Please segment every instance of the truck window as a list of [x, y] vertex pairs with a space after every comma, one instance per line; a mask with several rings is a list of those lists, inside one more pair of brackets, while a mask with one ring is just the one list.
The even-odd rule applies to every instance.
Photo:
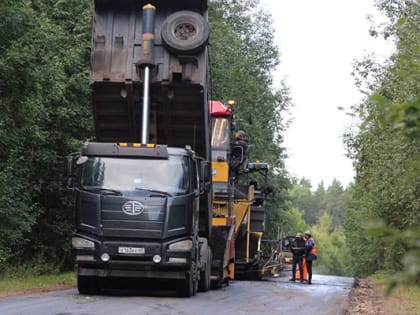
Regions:
[[211, 142], [211, 146], [214, 147], [223, 147], [228, 148], [229, 146], [229, 138], [230, 130], [228, 126], [228, 119], [226, 118], [213, 118], [212, 138]]
[[189, 192], [189, 178], [188, 161], [186, 157], [178, 156], [170, 156], [169, 160], [155, 159], [111, 158], [91, 157], [84, 165], [82, 170], [81, 187], [85, 189], [111, 189], [120, 191], [124, 193], [133, 192], [137, 190], [152, 190], [165, 192], [171, 195], [180, 195]]

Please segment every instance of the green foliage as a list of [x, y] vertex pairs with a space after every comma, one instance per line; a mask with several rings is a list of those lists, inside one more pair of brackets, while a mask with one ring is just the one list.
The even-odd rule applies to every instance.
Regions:
[[271, 74], [278, 62], [278, 49], [274, 46], [272, 22], [270, 15], [262, 11], [255, 11], [256, 1], [241, 1], [211, 1], [209, 15], [212, 34], [210, 46], [210, 57], [212, 92], [211, 98], [224, 101], [235, 99], [239, 107], [234, 110], [237, 129], [245, 130], [252, 145], [251, 158], [267, 161], [274, 168], [283, 167], [283, 162], [280, 158], [283, 152], [280, 146], [281, 140], [278, 133], [284, 130], [285, 126], [280, 115], [290, 105], [286, 87], [283, 91], [273, 91]]
[[389, 227], [383, 220], [370, 221], [366, 226], [367, 233], [375, 238], [380, 237], [386, 243], [396, 244], [397, 249], [400, 255], [402, 251], [404, 251], [401, 260], [403, 266], [402, 271], [393, 274], [390, 278], [388, 283], [387, 294], [399, 284], [411, 284], [420, 283], [420, 231], [409, 229], [402, 231], [402, 232], [394, 228]]
[[[354, 112], [362, 121], [357, 132], [347, 135], [346, 142], [349, 152], [349, 156], [353, 159], [356, 170], [356, 180], [349, 199], [349, 205], [346, 211], [345, 228], [347, 238], [353, 240], [350, 244], [354, 268], [357, 275], [368, 275], [383, 269], [393, 272], [403, 271], [413, 278], [413, 270], [418, 273], [419, 252], [408, 243], [401, 240], [400, 236], [420, 229], [420, 201], [418, 193], [420, 189], [420, 113], [419, 109], [420, 81], [419, 62], [420, 58], [420, 34], [419, 30], [420, 4], [416, 1], [383, 0], [377, 2], [378, 7], [389, 17], [389, 22], [381, 32], [374, 32], [395, 40], [396, 50], [389, 63], [380, 66], [370, 57], [359, 63], [355, 72], [361, 82], [366, 82], [368, 99], [354, 108]], [[380, 234], [372, 235], [366, 223], [382, 221], [390, 235]], [[418, 242], [418, 233], [411, 236]]]
[[289, 91], [284, 84], [278, 92], [272, 88], [272, 72], [279, 63], [279, 54], [278, 49], [274, 44], [274, 33], [271, 15], [261, 9], [256, 1], [222, 0], [209, 1], [209, 17], [211, 30], [210, 49], [210, 58], [211, 98], [225, 102], [230, 99], [235, 99], [238, 105], [234, 110], [235, 122], [237, 129], [245, 130], [251, 145], [250, 159], [268, 162], [271, 168], [270, 181], [274, 191], [270, 198], [270, 204], [267, 215], [267, 238], [276, 237], [278, 227], [284, 222], [283, 215], [286, 208], [285, 204], [288, 182], [284, 166], [285, 151], [281, 146], [283, 132], [288, 126], [282, 115], [290, 106]]
[[314, 224], [316, 221], [316, 215], [314, 209], [314, 200], [313, 195], [311, 190], [311, 186], [309, 182], [301, 181], [300, 184], [294, 184], [289, 191], [289, 196], [291, 200], [291, 209], [297, 208], [303, 215], [304, 221], [310, 224]]
[[10, 279], [19, 278], [26, 278], [34, 276], [46, 275], [59, 273], [59, 269], [57, 265], [53, 262], [47, 262], [45, 257], [38, 256], [30, 259], [19, 264], [6, 266], [0, 274], [0, 279], [4, 279], [6, 278]]
[[[388, 295], [393, 294], [385, 302], [385, 308], [389, 314], [420, 314], [420, 285], [415, 285], [406, 284], [403, 286], [399, 286], [394, 288], [391, 293], [388, 289], [390, 281], [392, 283], [392, 278], [396, 275], [393, 273], [383, 271], [379, 271], [374, 274], [371, 278], [374, 280], [376, 288]], [[396, 300], [399, 303], [395, 303]]]
[[62, 273], [54, 273], [46, 275], [39, 275], [36, 273], [31, 273], [30, 270], [24, 270], [16, 272], [12, 270], [10, 274], [9, 271], [4, 277], [0, 277], [0, 293], [11, 294], [14, 292], [22, 292], [22, 290], [28, 290], [33, 289], [50, 287], [67, 285], [68, 286], [76, 286], [76, 276], [74, 272]]
[[331, 217], [328, 213], [324, 213], [321, 217], [316, 225], [311, 228], [312, 233], [317, 245], [318, 253], [318, 257], [316, 265], [317, 272], [324, 274], [328, 274], [346, 276], [352, 275], [349, 262], [350, 251], [347, 245], [343, 229], [339, 226], [335, 226]]
[[327, 189], [324, 202], [325, 202], [325, 208], [327, 213], [331, 216], [332, 220], [332, 226], [341, 226], [344, 221], [345, 206], [346, 198], [346, 194], [344, 189], [340, 182], [335, 179]]
[[1, 230], [0, 251], [2, 260], [10, 263], [23, 260], [27, 257], [40, 256], [61, 265], [69, 258], [68, 241], [72, 225], [72, 210], [62, 185], [63, 167], [63, 156], [73, 151], [91, 131], [91, 123], [88, 92], [88, 55], [86, 49], [89, 45], [90, 33], [90, 1], [40, 1], [1, 1], [0, 7], [0, 143], [3, 148], [0, 152], [0, 179], [3, 184], [0, 188], [0, 202]]
[[303, 233], [306, 229], [307, 231], [308, 227], [303, 218], [303, 214], [299, 210], [295, 208], [292, 208], [285, 212], [285, 216], [284, 221], [285, 221], [285, 225], [281, 226], [283, 227], [283, 232], [287, 235], [294, 236], [298, 232]]
[[310, 225], [314, 225], [324, 213], [328, 213], [332, 217], [334, 226], [338, 226], [342, 225], [344, 220], [345, 204], [347, 196], [346, 192], [340, 182], [334, 179], [330, 186], [326, 190], [323, 183], [319, 184], [315, 193], [311, 189], [311, 183], [307, 180], [303, 179], [298, 183], [294, 184], [292, 188], [289, 192], [291, 207], [295, 207], [303, 213], [303, 217], [306, 223]]
[[311, 183], [307, 180], [303, 179], [293, 185], [289, 192], [290, 200], [288, 204], [290, 210], [284, 215], [287, 222], [284, 226], [286, 234], [293, 235], [297, 232], [303, 232], [308, 229], [310, 229], [317, 245], [319, 255], [316, 264], [316, 268], [317, 272], [325, 274], [343, 275], [347, 276], [352, 275], [352, 271], [349, 259], [350, 254], [350, 250], [347, 245], [345, 235], [342, 227], [348, 191], [344, 189], [339, 181], [334, 180], [326, 190], [322, 182], [315, 192], [311, 191]]
[[269, 195], [268, 204], [268, 208], [266, 212], [266, 230], [264, 236], [265, 239], [277, 239], [278, 235], [278, 231], [285, 227], [289, 224], [287, 216], [287, 204], [288, 196], [287, 191], [290, 187], [290, 183], [287, 177], [283, 175], [273, 175], [269, 177], [269, 182], [273, 189], [273, 193]]

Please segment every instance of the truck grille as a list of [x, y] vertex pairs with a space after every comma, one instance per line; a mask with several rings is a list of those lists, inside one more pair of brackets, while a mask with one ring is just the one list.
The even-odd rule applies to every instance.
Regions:
[[102, 204], [101, 217], [102, 230], [105, 237], [137, 237], [140, 235], [144, 238], [148, 238], [152, 239], [161, 238], [164, 230], [164, 222], [166, 211], [166, 204], [165, 199], [150, 199], [146, 202], [143, 202], [144, 206], [144, 210], [141, 214], [135, 215], [127, 215], [122, 210], [123, 203], [128, 200], [122, 200], [119, 198], [111, 198], [114, 200], [103, 200]]

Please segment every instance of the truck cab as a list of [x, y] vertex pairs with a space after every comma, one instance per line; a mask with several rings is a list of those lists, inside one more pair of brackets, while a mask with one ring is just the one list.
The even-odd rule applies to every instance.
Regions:
[[74, 159], [77, 168], [73, 172], [71, 164], [68, 167], [73, 177], [71, 184], [76, 193], [76, 230], [72, 238], [73, 252], [78, 270], [78, 288], [81, 293], [95, 293], [101, 289], [101, 279], [108, 277], [152, 278], [173, 279], [177, 281], [178, 294], [185, 296], [193, 294], [197, 289], [199, 275], [193, 266], [198, 264], [200, 241], [198, 234], [199, 206], [200, 194], [204, 193], [206, 185], [200, 173], [201, 162], [189, 148], [169, 148], [163, 145], [151, 145], [145, 146], [135, 143], [88, 143], [83, 147], [80, 156]]

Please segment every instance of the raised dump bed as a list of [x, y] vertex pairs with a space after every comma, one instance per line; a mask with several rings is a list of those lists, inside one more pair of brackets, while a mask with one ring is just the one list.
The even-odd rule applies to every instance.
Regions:
[[[208, 156], [209, 146], [206, 142], [209, 125], [209, 116], [207, 98], [207, 55], [206, 46], [209, 34], [207, 19], [207, 0], [183, 1], [159, 0], [152, 1], [134, 0], [95, 0], [95, 7], [93, 28], [91, 84], [96, 135], [96, 140], [100, 142], [139, 142], [141, 136], [144, 66], [149, 66], [151, 70], [150, 85], [150, 142], [177, 147], [188, 145], [202, 156]], [[150, 2], [155, 8], [155, 21], [152, 33], [152, 57], [145, 58], [143, 51], [146, 47], [142, 39], [143, 29], [143, 18], [142, 7]]]

